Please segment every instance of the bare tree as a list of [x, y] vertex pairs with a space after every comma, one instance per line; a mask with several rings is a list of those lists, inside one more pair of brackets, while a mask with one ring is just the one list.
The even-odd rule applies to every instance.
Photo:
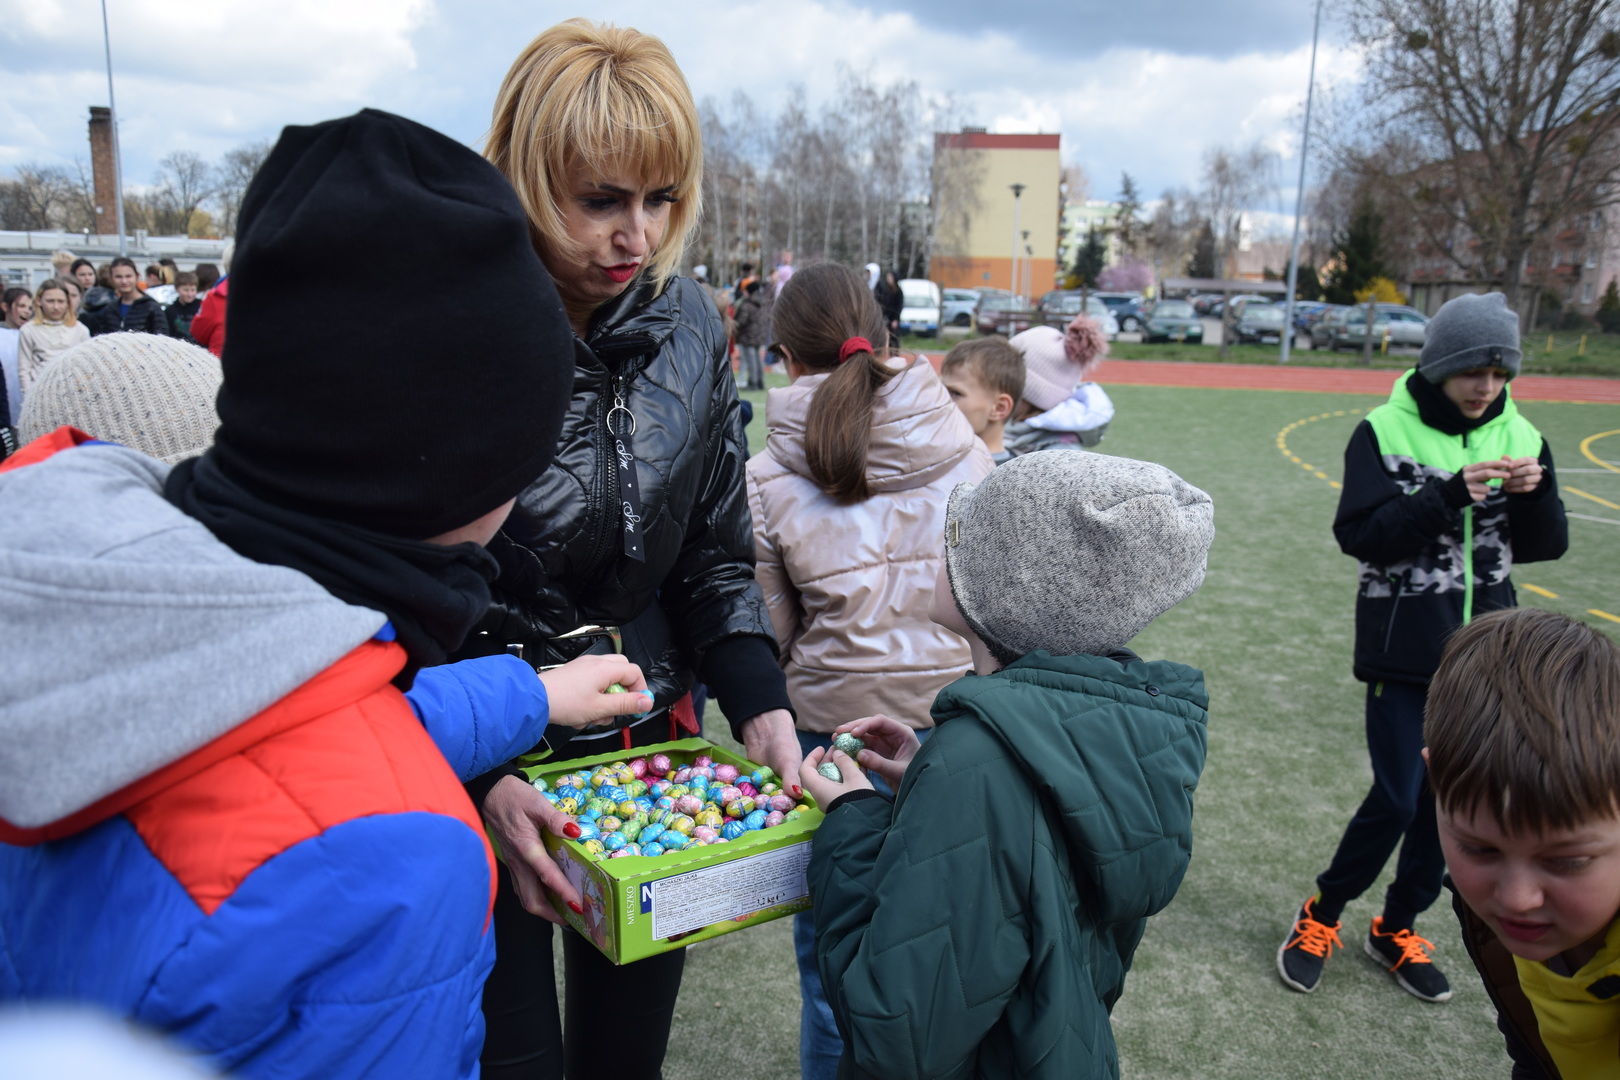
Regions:
[[60, 167], [26, 163], [16, 167], [11, 181], [0, 182], [0, 227], [16, 230], [46, 230], [60, 227], [63, 216], [69, 209], [73, 183], [66, 170]]
[[214, 198], [218, 210], [217, 223], [221, 235], [229, 236], [235, 233], [242, 200], [251, 181], [270, 151], [271, 145], [267, 140], [242, 145], [225, 153], [215, 171], [214, 184]]
[[1406, 206], [1427, 250], [1481, 281], [1501, 281], [1511, 305], [1522, 308], [1522, 292], [1537, 243], [1620, 198], [1620, 0], [1353, 0], [1349, 21], [1352, 37], [1367, 53], [1366, 93], [1370, 116], [1352, 158], [1357, 166], [1380, 179]]
[[1217, 237], [1217, 275], [1226, 276], [1231, 272], [1229, 265], [1239, 245], [1243, 215], [1273, 187], [1274, 155], [1257, 142], [1248, 148], [1238, 149], [1216, 147], [1205, 151], [1203, 185], [1198, 197], [1202, 216], [1211, 222]]
[[189, 235], [194, 216], [205, 200], [213, 194], [214, 181], [213, 171], [201, 156], [191, 151], [172, 151], [160, 160], [154, 188], [149, 194], [152, 231], [169, 235]]

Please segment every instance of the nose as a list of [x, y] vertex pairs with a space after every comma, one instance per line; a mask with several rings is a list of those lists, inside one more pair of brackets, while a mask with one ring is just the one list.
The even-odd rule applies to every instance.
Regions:
[[645, 256], [648, 250], [647, 235], [648, 219], [644, 205], [638, 200], [627, 209], [614, 236], [615, 245], [633, 259]]
[[1506, 915], [1518, 917], [1528, 915], [1542, 907], [1544, 900], [1543, 890], [1536, 874], [1526, 867], [1509, 867], [1504, 868], [1497, 886], [1497, 900]]

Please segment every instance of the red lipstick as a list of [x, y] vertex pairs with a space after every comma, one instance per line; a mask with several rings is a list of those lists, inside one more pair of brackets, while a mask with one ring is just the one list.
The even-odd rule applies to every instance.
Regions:
[[604, 268], [604, 272], [614, 283], [623, 283], [629, 281], [636, 273], [639, 268], [639, 263], [628, 263]]

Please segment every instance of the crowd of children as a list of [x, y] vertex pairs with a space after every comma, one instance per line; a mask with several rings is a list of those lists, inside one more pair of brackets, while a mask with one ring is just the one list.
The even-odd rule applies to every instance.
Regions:
[[[0, 613], [16, 629], [0, 668], [0, 1000], [87, 999], [141, 1021], [244, 1076], [473, 1076], [479, 1066], [496, 863], [461, 784], [537, 744], [547, 723], [580, 726], [620, 714], [644, 674], [620, 656], [586, 656], [541, 675], [511, 654], [447, 663], [489, 605], [493, 541], [519, 492], [549, 468], [572, 384], [575, 331], [508, 181], [465, 147], [404, 119], [370, 112], [284, 134], [244, 202], [232, 340], [222, 359], [187, 340], [210, 314], [197, 275], [150, 269], [177, 294], [165, 310], [143, 290], [133, 261], [114, 259], [90, 315], [80, 266], [18, 298], [16, 437], [0, 473]], [[798, 779], [825, 812], [807, 872], [813, 909], [796, 922], [803, 1076], [1117, 1076], [1110, 1016], [1149, 918], [1171, 902], [1189, 866], [1209, 704], [1200, 670], [1131, 652], [1133, 637], [1201, 586], [1215, 529], [1211, 498], [1162, 466], [1097, 452], [1115, 408], [1094, 377], [1108, 345], [1093, 320], [957, 344], [940, 367], [900, 355], [869, 281], [837, 263], [794, 267], [786, 252], [772, 283], [746, 279], [732, 298], [745, 386], [764, 386], [763, 345], [784, 363], [790, 384], [768, 391], [766, 446], [745, 465], [754, 553], [804, 756]], [[1561, 615], [1513, 608], [1512, 563], [1560, 557], [1569, 543], [1550, 450], [1507, 391], [1520, 366], [1517, 318], [1496, 295], [1453, 299], [1435, 317], [1419, 363], [1351, 437], [1334, 534], [1361, 566], [1355, 641], [1375, 783], [1277, 954], [1285, 984], [1316, 990], [1350, 905], [1400, 845], [1399, 867], [1364, 946], [1410, 994], [1438, 1003], [1454, 992], [1413, 925], [1449, 877], [1464, 935], [1521, 1076], [1610, 1076], [1620, 1060], [1620, 647]], [[539, 299], [491, 309], [472, 353], [455, 303], [427, 307], [387, 349], [341, 351], [329, 336], [270, 353], [279, 314], [332, 284], [282, 271], [333, 234], [394, 264], [459, 261]], [[841, 733], [866, 743], [855, 760], [832, 742]], [[486, 282], [472, 273], [447, 286], [474, 295]]]

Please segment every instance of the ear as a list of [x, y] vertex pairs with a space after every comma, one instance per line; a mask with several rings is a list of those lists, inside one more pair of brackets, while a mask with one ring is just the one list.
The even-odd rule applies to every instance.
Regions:
[[1421, 751], [1421, 756], [1424, 762], [1426, 769], [1429, 763], [1429, 749], [1425, 746]]
[[993, 422], [1005, 421], [1010, 415], [1014, 407], [1015, 403], [1011, 395], [1004, 393], [999, 393], [995, 400], [989, 414], [989, 420]]

